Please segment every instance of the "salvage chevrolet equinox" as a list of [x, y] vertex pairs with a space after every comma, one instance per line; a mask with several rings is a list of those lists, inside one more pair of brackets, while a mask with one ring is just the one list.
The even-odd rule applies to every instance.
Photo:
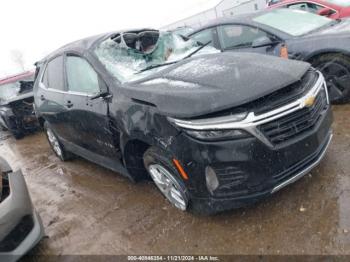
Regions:
[[332, 137], [331, 128], [332, 116], [325, 82], [321, 73], [313, 69], [308, 63], [249, 53], [220, 53], [208, 43], [201, 43], [186, 39], [176, 34], [147, 29], [99, 35], [68, 44], [37, 63], [37, 76], [34, 87], [35, 108], [40, 123], [46, 131], [48, 140], [56, 155], [64, 161], [74, 155], [78, 155], [124, 175], [134, 181], [150, 177], [164, 196], [177, 208], [207, 214], [243, 206], [268, 196], [300, 178], [318, 164], [324, 156]]

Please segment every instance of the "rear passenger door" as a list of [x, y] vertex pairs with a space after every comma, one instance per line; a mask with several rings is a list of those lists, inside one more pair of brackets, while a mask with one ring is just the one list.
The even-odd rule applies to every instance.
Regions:
[[66, 128], [62, 117], [64, 114], [65, 108], [63, 104], [64, 103], [65, 87], [64, 83], [63, 64], [63, 57], [64, 56], [60, 55], [48, 61], [39, 80], [39, 85], [38, 90], [36, 93], [36, 105], [42, 117], [49, 123], [55, 134], [61, 138], [64, 138], [66, 133], [69, 132]]
[[67, 111], [66, 116], [66, 123], [74, 131], [70, 136], [70, 141], [77, 145], [82, 149], [100, 155], [108, 157], [112, 157], [117, 154], [116, 136], [119, 137], [115, 129], [112, 132], [110, 119], [108, 115], [109, 100], [101, 97], [93, 98], [100, 93], [104, 93], [108, 92], [108, 88], [103, 80], [94, 69], [91, 65], [84, 57], [73, 54], [68, 54], [65, 58], [65, 65], [67, 92], [64, 98], [64, 103]]

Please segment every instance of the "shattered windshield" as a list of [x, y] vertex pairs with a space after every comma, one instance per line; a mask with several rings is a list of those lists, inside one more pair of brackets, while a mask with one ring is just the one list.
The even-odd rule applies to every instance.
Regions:
[[[32, 87], [32, 83], [33, 79], [31, 78], [27, 78], [29, 79], [23, 79], [20, 81], [15, 82], [6, 84], [0, 85], [0, 101], [10, 100], [11, 99], [16, 97], [20, 94], [27, 91], [28, 88], [26, 87], [28, 86]], [[27, 83], [31, 83], [29, 85], [25, 84]], [[21, 87], [21, 83], [22, 81], [22, 85]]]
[[134, 80], [141, 78], [163, 69], [170, 64], [175, 63], [187, 57], [199, 49], [203, 48], [194, 55], [212, 53], [220, 52], [216, 49], [209, 46], [202, 47], [204, 43], [200, 43], [193, 40], [188, 40], [177, 34], [170, 32], [148, 31], [140, 32], [128, 32], [115, 35], [105, 40], [98, 45], [94, 52], [98, 58], [110, 73], [122, 82]]
[[254, 18], [253, 21], [269, 26], [293, 36], [300, 36], [310, 32], [316, 30], [329, 24], [332, 24], [333, 20], [301, 10], [276, 9], [270, 12], [264, 14], [260, 16]]

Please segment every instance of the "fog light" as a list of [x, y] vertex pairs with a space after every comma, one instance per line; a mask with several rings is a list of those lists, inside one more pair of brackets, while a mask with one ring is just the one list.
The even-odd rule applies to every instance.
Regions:
[[205, 172], [206, 177], [206, 181], [207, 187], [211, 194], [218, 188], [219, 184], [219, 182], [216, 174], [214, 170], [209, 166], [207, 166]]

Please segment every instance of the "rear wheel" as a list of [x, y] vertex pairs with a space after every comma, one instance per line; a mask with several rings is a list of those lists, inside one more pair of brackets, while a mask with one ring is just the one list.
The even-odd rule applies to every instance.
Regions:
[[326, 80], [329, 93], [330, 101], [334, 104], [340, 104], [345, 103], [350, 101], [350, 58], [344, 55], [340, 54], [326, 54], [316, 58], [312, 61], [312, 65], [316, 68], [322, 72]]
[[173, 165], [171, 159], [169, 159], [164, 151], [156, 147], [152, 147], [146, 151], [144, 155], [144, 161], [145, 167], [148, 172], [156, 185], [163, 195], [169, 202], [182, 211], [186, 211], [188, 207], [188, 200], [189, 202], [188, 192], [184, 184], [177, 171]]
[[55, 154], [63, 161], [66, 161], [72, 158], [72, 153], [68, 152], [61, 143], [58, 138], [53, 131], [45, 121], [44, 127], [47, 138], [50, 145]]

